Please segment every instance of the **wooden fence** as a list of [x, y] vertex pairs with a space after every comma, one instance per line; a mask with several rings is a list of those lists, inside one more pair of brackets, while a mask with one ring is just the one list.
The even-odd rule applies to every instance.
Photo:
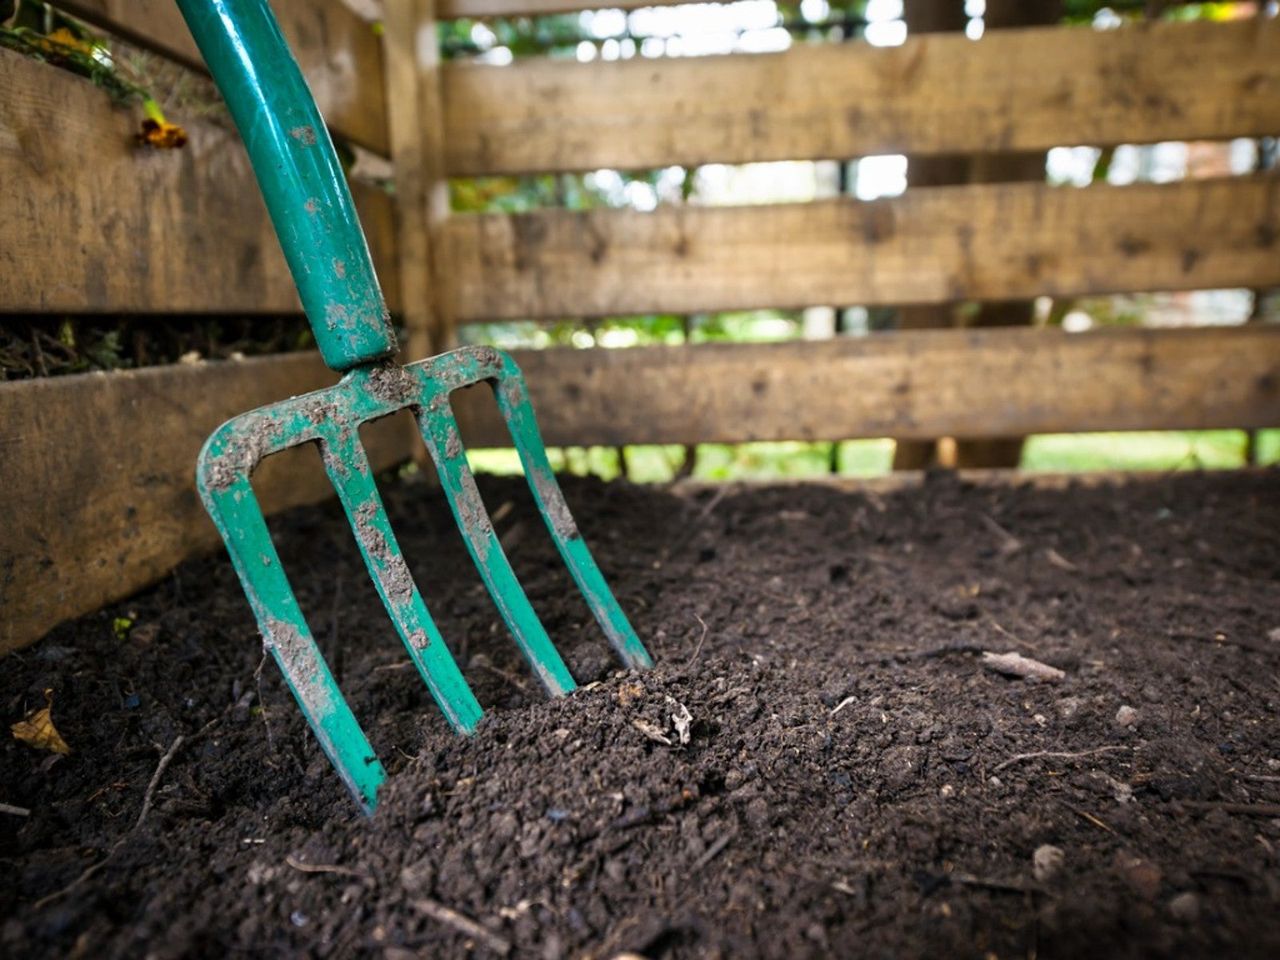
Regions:
[[[397, 195], [357, 186], [357, 201], [390, 302], [411, 330], [411, 355], [449, 344], [460, 325], [486, 321], [840, 304], [895, 304], [1280, 285], [1280, 183], [1274, 175], [1079, 189], [1034, 183], [925, 188], [869, 204], [846, 198], [804, 204], [450, 216], [443, 187], [450, 176], [790, 159], [842, 159], [887, 152], [928, 155], [1273, 135], [1280, 131], [1280, 24], [1270, 21], [1004, 30], [975, 43], [958, 36], [924, 35], [896, 48], [801, 46], [782, 54], [584, 63], [529, 59], [506, 67], [438, 62], [432, 41], [436, 14], [431, 0], [390, 2], [383, 36], [337, 1], [275, 0], [283, 24], [334, 132], [394, 163]], [[1070, 335], [1033, 330], [925, 331], [806, 343], [530, 352], [521, 356], [549, 443], [564, 445], [1009, 434], [1055, 431], [1268, 426], [1280, 424], [1280, 329], [1129, 330]], [[215, 123], [192, 122], [186, 151], [146, 154], [130, 146], [134, 116], [111, 108], [105, 95], [80, 78], [0, 49], [0, 312], [268, 314], [296, 311], [297, 300], [237, 138]], [[313, 355], [290, 356], [0, 384], [0, 652], [33, 641], [58, 622], [134, 591], [216, 540], [192, 489], [193, 461], [204, 436], [226, 416], [332, 381]], [[200, 59], [170, 0], [67, 0], [64, 8], [196, 71]], [[261, 480], [269, 510], [322, 498], [328, 486], [302, 453], [265, 468]], [[440, 16], [515, 15], [580, 9], [576, 0], [440, 0]], [[388, 466], [411, 454], [411, 431], [392, 421], [371, 435], [375, 463]], [[492, 412], [466, 398], [459, 411], [474, 445], [506, 443]]]

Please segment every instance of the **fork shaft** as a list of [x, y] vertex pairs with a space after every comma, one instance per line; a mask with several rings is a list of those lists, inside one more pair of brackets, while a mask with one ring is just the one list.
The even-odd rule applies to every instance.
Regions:
[[321, 354], [331, 368], [341, 371], [393, 355], [398, 347], [347, 182], [329, 134], [299, 68], [280, 31], [267, 0], [178, 0], [178, 5], [241, 134]]

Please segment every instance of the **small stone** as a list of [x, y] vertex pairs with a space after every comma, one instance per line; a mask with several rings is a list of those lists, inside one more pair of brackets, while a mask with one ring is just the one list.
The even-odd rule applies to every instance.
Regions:
[[756, 797], [747, 804], [745, 814], [748, 824], [754, 829], [761, 829], [767, 827], [770, 819], [769, 806], [766, 800], [761, 797]]
[[1125, 883], [1139, 895], [1148, 900], [1153, 900], [1158, 895], [1163, 878], [1162, 870], [1155, 864], [1142, 858], [1123, 854], [1118, 854], [1116, 860], [1116, 870]]
[[944, 784], [940, 790], [940, 796], [944, 799], [952, 797], [955, 792], [954, 786], [950, 784]]
[[1069, 721], [1075, 718], [1079, 712], [1082, 706], [1082, 700], [1078, 697], [1072, 696], [1063, 698], [1056, 703], [1056, 709], [1059, 716], [1063, 721]]
[[1115, 721], [1117, 725], [1128, 728], [1137, 725], [1139, 718], [1139, 712], [1135, 709], [1128, 705], [1122, 705], [1118, 710], [1115, 716]]
[[1276, 627], [1268, 631], [1267, 636], [1269, 640], [1276, 643], [1280, 643], [1280, 627]]
[[1046, 883], [1052, 880], [1060, 871], [1065, 861], [1065, 853], [1061, 848], [1047, 843], [1036, 848], [1033, 854], [1033, 874], [1037, 882]]
[[1193, 923], [1198, 920], [1200, 911], [1200, 904], [1198, 896], [1194, 893], [1188, 891], [1177, 895], [1170, 900], [1168, 906], [1171, 915], [1176, 919], [1185, 923]]

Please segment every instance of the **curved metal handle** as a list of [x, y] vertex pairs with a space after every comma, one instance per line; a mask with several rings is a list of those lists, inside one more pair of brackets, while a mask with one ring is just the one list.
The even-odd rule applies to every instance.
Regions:
[[347, 183], [328, 132], [298, 66], [281, 33], [267, 0], [176, 0], [239, 129], [322, 356], [329, 367], [341, 371], [393, 355], [398, 347]]

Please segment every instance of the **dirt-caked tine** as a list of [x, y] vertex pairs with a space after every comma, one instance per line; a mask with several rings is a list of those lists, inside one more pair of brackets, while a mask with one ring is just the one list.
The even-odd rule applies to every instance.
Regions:
[[491, 597], [538, 680], [551, 695], [560, 696], [576, 689], [575, 682], [532, 607], [500, 543], [469, 466], [457, 423], [447, 403], [447, 394], [439, 394], [446, 402], [433, 404], [429, 410], [416, 418], [423, 439], [436, 466], [440, 481], [468, 550]]
[[628, 668], [647, 668], [652, 666], [652, 659], [638, 637], [607, 583], [574, 521], [555, 476], [539, 431], [523, 376], [510, 356], [503, 354], [504, 373], [494, 388], [499, 408], [506, 422], [539, 511], [558, 550], [598, 623], [621, 660]]
[[338, 493], [366, 565], [382, 601], [422, 679], [453, 729], [472, 733], [483, 713], [428, 611], [397, 542], [356, 429], [342, 425], [331, 425], [322, 446], [325, 468]]
[[377, 790], [385, 779], [385, 771], [337, 685], [313, 637], [284, 570], [246, 472], [228, 477], [221, 453], [223, 440], [234, 433], [234, 420], [217, 431], [201, 453], [198, 470], [199, 488], [204, 504], [223, 537], [263, 638], [264, 649], [271, 653], [324, 752], [362, 809], [370, 813], [376, 804]]

